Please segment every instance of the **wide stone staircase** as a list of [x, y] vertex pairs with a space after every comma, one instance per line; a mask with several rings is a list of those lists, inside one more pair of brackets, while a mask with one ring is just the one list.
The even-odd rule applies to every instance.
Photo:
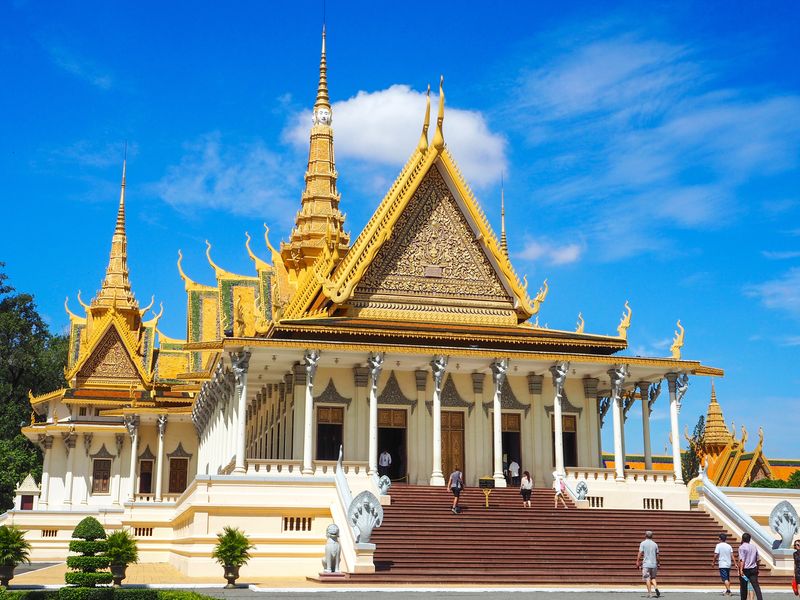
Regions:
[[[494, 489], [486, 509], [483, 490], [466, 487], [461, 496], [462, 513], [456, 515], [451, 512], [452, 497], [448, 489], [427, 486], [395, 485], [391, 488], [392, 505], [385, 507], [383, 526], [373, 532], [372, 541], [378, 546], [375, 554], [376, 574], [349, 575], [348, 583], [582, 585], [602, 584], [641, 585], [641, 573], [635, 566], [639, 543], [649, 528], [660, 547], [661, 565], [658, 578], [659, 585], [709, 585], [721, 587], [718, 571], [711, 567], [713, 552], [721, 526], [703, 511], [579, 510], [573, 507], [554, 509], [552, 489], [534, 489], [531, 508], [523, 508], [518, 489]], [[761, 581], [768, 584], [789, 585], [790, 578], [771, 576], [762, 562]], [[736, 549], [739, 540], [728, 538]], [[733, 586], [738, 585], [738, 578], [733, 577]]]

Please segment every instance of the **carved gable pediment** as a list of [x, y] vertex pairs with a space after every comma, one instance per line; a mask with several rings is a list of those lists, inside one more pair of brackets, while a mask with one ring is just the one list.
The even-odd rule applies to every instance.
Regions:
[[115, 328], [111, 327], [96, 346], [92, 354], [81, 367], [77, 375], [78, 381], [81, 383], [125, 384], [141, 382], [141, 377], [123, 341]]
[[383, 245], [357, 285], [350, 303], [352, 312], [361, 317], [396, 318], [422, 321], [497, 324], [517, 324], [514, 304], [463, 210], [436, 167], [429, 170], [399, 217], [389, 238]]

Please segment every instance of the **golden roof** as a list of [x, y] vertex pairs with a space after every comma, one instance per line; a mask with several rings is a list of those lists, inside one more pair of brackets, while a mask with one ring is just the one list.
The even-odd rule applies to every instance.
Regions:
[[716, 445], [726, 446], [731, 440], [732, 436], [725, 423], [721, 407], [717, 400], [714, 383], [712, 379], [711, 398], [708, 408], [703, 439], [703, 444], [707, 446]]
[[100, 307], [137, 310], [138, 304], [131, 288], [127, 263], [127, 243], [125, 223], [125, 184], [126, 160], [123, 164], [120, 199], [115, 229], [112, 239], [109, 261], [102, 286], [98, 293], [91, 303], [92, 307]]

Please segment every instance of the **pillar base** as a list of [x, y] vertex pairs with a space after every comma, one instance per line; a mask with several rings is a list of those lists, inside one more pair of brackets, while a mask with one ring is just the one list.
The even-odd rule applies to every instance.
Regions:
[[496, 474], [493, 476], [495, 488], [503, 488], [507, 487], [507, 482], [505, 478], [501, 475], [497, 476]]
[[435, 473], [431, 475], [430, 482], [430, 486], [437, 486], [444, 487], [446, 483], [442, 474], [440, 473]]

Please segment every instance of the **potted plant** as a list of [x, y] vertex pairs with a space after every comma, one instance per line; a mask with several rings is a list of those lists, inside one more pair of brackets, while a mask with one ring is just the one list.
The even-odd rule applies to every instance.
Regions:
[[235, 583], [239, 576], [239, 571], [240, 567], [247, 563], [250, 558], [249, 550], [255, 547], [250, 542], [247, 536], [239, 529], [226, 526], [221, 533], [217, 535], [218, 539], [211, 556], [216, 559], [224, 568], [224, 576], [228, 582], [225, 588], [231, 588], [235, 587]]
[[6, 526], [0, 526], [0, 588], [5, 588], [13, 577], [15, 567], [19, 564], [30, 562], [29, 553], [30, 555], [31, 545], [25, 538], [26, 532], [15, 526]]
[[110, 570], [113, 576], [113, 585], [118, 588], [126, 576], [126, 572], [127, 566], [138, 562], [138, 548], [135, 540], [126, 529], [120, 529], [109, 534], [106, 539], [106, 556], [110, 561]]
[[113, 597], [113, 590], [109, 588], [100, 588], [91, 592], [78, 588], [95, 588], [112, 582], [112, 574], [106, 570], [109, 565], [109, 558], [105, 555], [106, 547], [106, 533], [99, 521], [93, 517], [86, 517], [77, 525], [72, 534], [72, 539], [69, 544], [69, 550], [81, 556], [71, 555], [66, 558], [67, 565], [71, 570], [65, 574], [65, 582], [71, 585], [59, 589], [59, 597], [63, 600], [72, 600], [76, 598], [87, 598], [91, 596], [93, 600]]

